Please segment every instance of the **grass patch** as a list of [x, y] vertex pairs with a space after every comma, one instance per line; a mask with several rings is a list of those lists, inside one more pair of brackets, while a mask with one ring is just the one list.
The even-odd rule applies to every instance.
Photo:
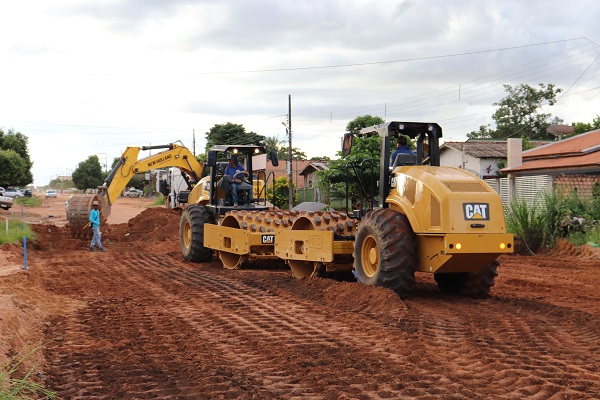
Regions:
[[27, 358], [32, 354], [41, 348], [35, 348], [29, 351], [22, 350], [14, 357], [5, 364], [0, 367], [0, 399], [7, 400], [43, 398], [48, 399], [57, 399], [56, 393], [50, 390], [46, 389], [43, 385], [33, 381], [32, 377], [37, 366], [35, 366], [25, 373], [23, 377], [17, 377], [19, 369]]
[[23, 236], [26, 236], [28, 241], [35, 239], [35, 234], [27, 223], [23, 223], [17, 220], [9, 220], [8, 225], [8, 230], [7, 232], [5, 220], [0, 219], [0, 244], [7, 243], [13, 244], [22, 242]]
[[22, 205], [26, 207], [38, 207], [42, 206], [43, 202], [42, 201], [39, 197], [35, 196], [31, 197], [24, 197], [18, 198], [14, 201], [14, 205]]
[[158, 206], [165, 205], [165, 199], [163, 195], [162, 194], [158, 194], [160, 195], [157, 195], [156, 199], [152, 204], [152, 206]]
[[568, 240], [572, 243], [576, 245], [581, 245], [588, 244], [597, 247], [600, 243], [600, 226], [596, 226], [588, 231], [577, 231], [572, 233], [568, 236]]

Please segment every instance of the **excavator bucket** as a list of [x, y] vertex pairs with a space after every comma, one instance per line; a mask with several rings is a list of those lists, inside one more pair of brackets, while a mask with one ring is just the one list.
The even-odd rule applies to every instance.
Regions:
[[67, 201], [66, 211], [68, 224], [71, 234], [73, 237], [86, 239], [92, 236], [89, 224], [89, 217], [92, 207], [92, 203], [97, 200], [100, 204], [101, 218], [101, 225], [105, 224], [107, 219], [110, 214], [111, 209], [110, 205], [105, 202], [104, 197], [99, 194], [87, 194], [83, 195], [74, 195]]

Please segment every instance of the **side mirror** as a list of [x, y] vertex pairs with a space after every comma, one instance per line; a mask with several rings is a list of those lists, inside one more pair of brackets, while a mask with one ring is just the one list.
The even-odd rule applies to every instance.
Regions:
[[345, 133], [343, 138], [342, 151], [342, 155], [345, 156], [349, 155], [351, 151], [352, 145], [352, 134], [350, 133]]
[[270, 158], [273, 166], [275, 167], [279, 165], [278, 160], [277, 151], [275, 150], [271, 150], [270, 153]]
[[211, 151], [209, 151], [207, 157], [207, 161], [206, 165], [210, 167], [215, 167], [217, 163], [217, 152], [213, 150]]

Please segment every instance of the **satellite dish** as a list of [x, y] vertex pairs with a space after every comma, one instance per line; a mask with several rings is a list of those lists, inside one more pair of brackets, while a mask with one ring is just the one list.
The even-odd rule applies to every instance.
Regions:
[[575, 127], [574, 127], [570, 125], [551, 125], [547, 127], [547, 132], [552, 134], [556, 136], [559, 141], [564, 135], [569, 135], [575, 132]]

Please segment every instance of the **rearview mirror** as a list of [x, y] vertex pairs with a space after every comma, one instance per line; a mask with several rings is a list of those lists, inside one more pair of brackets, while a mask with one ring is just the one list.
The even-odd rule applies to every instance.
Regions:
[[212, 150], [208, 152], [207, 159], [207, 166], [211, 167], [215, 167], [217, 163], [217, 152], [213, 150]]
[[278, 157], [277, 152], [276, 150], [271, 150], [270, 153], [270, 158], [273, 166], [275, 167], [279, 165], [278, 161]]

